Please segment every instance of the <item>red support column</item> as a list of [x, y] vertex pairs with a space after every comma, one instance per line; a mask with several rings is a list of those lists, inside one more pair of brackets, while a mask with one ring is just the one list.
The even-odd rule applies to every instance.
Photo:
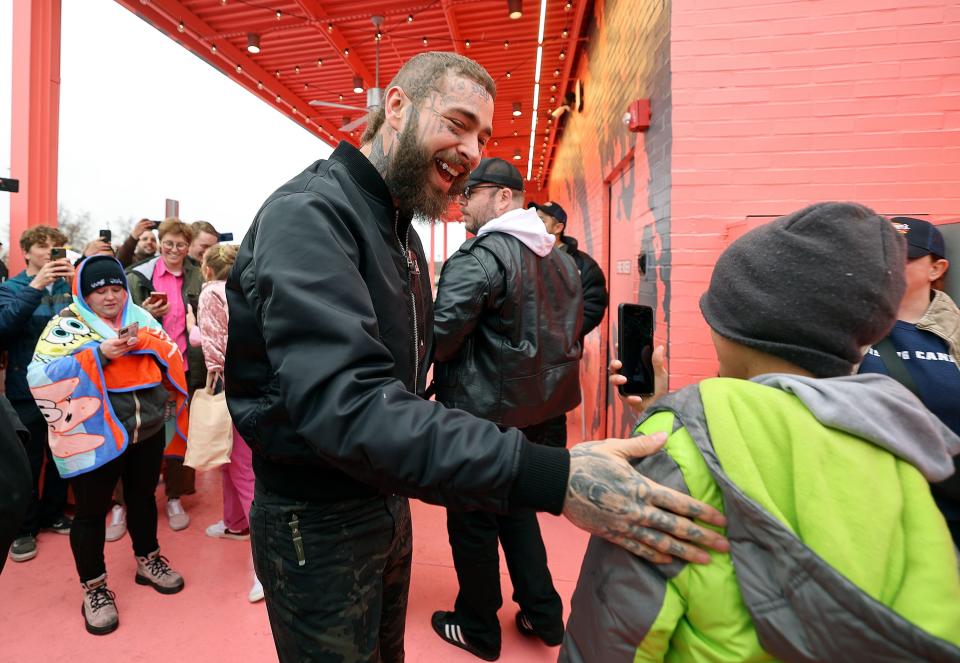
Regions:
[[10, 271], [13, 275], [25, 266], [18, 244], [19, 236], [28, 227], [42, 224], [57, 225], [57, 186], [60, 74], [61, 0], [13, 0], [13, 49], [11, 176], [20, 180], [20, 193], [11, 194], [10, 253]]

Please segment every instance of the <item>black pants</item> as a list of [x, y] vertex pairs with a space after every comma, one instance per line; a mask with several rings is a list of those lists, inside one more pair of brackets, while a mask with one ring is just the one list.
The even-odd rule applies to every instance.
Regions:
[[[503, 548], [509, 573], [514, 590], [513, 598], [527, 616], [537, 632], [545, 636], [559, 636], [563, 634], [562, 602], [553, 585], [536, 513], [527, 509], [517, 509], [505, 515], [482, 512], [465, 512], [447, 511], [447, 526], [459, 587], [454, 609], [466, 639], [482, 649], [499, 651], [502, 642], [497, 612], [503, 603], [500, 585], [498, 539]], [[521, 430], [534, 443], [566, 447], [565, 414], [561, 416]]]
[[105, 572], [104, 553], [105, 519], [113, 504], [112, 495], [117, 481], [122, 478], [125, 504], [127, 508], [127, 526], [136, 556], [145, 556], [159, 548], [157, 537], [157, 512], [155, 495], [165, 443], [165, 434], [162, 427], [157, 433], [135, 444], [131, 444], [120, 457], [93, 471], [73, 477], [70, 481], [76, 500], [76, 513], [70, 535], [70, 541], [80, 580], [85, 582], [96, 578]]
[[[67, 483], [60, 476], [53, 461], [48, 442], [48, 427], [45, 419], [34, 401], [11, 401], [18, 416], [30, 433], [30, 440], [25, 446], [30, 465], [33, 484], [33, 495], [20, 528], [20, 536], [35, 536], [43, 526], [48, 526], [64, 515], [67, 499]], [[43, 478], [43, 491], [41, 497], [40, 490], [41, 475]]]
[[7, 558], [6, 553], [18, 534], [32, 494], [32, 480], [30, 466], [26, 451], [28, 433], [6, 398], [0, 395], [0, 573], [3, 569]]
[[265, 491], [258, 482], [249, 519], [256, 574], [263, 584], [270, 623], [280, 662], [343, 663], [401, 663], [404, 659], [404, 635], [412, 553], [412, 536], [408, 500], [394, 496], [351, 500], [329, 504], [314, 504], [294, 500]]

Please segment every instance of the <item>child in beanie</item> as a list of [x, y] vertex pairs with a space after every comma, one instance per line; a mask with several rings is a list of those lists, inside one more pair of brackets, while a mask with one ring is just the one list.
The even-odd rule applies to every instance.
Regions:
[[593, 536], [583, 564], [559, 661], [617, 663], [621, 661], [960, 661], [960, 575], [948, 529], [929, 492], [928, 481], [942, 481], [954, 471], [951, 456], [960, 453], [960, 440], [906, 389], [885, 375], [852, 375], [867, 348], [891, 330], [904, 289], [905, 243], [891, 223], [860, 204], [821, 202], [753, 230], [732, 243], [719, 258], [700, 308], [711, 330], [720, 365], [719, 376], [659, 399], [636, 429], [640, 434], [669, 433], [664, 450], [642, 461], [637, 469], [650, 478], [725, 512], [731, 553], [712, 552], [710, 565], [654, 564]]

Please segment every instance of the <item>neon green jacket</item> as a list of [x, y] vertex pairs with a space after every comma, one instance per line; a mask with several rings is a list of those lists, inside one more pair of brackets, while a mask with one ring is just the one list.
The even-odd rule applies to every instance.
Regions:
[[883, 376], [815, 380], [788, 376], [760, 376], [776, 386], [743, 380], [713, 378], [668, 397], [637, 427], [641, 433], [669, 432], [666, 449], [640, 464], [640, 472], [726, 512], [731, 554], [713, 553], [710, 565], [652, 565], [596, 537], [590, 543], [576, 591], [560, 662], [599, 661], [755, 662], [776, 660], [835, 661], [960, 660], [960, 581], [957, 556], [945, 523], [930, 494], [927, 478], [952, 473], [950, 454], [960, 452], [960, 441], [898, 384]]

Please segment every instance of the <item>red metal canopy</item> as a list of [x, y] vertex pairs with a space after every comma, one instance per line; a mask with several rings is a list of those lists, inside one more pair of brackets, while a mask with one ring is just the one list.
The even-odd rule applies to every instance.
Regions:
[[[498, 85], [493, 136], [485, 154], [511, 160], [525, 177], [530, 172], [530, 193], [536, 194], [548, 179], [552, 152], [560, 121], [549, 115], [572, 87], [570, 73], [581, 48], [589, 0], [522, 0], [522, 17], [510, 19], [507, 0], [242, 0], [117, 0], [118, 2], [324, 140], [334, 145], [342, 139], [357, 143], [363, 127], [348, 133], [340, 129], [363, 112], [309, 105], [314, 100], [366, 107], [366, 94], [354, 92], [355, 77], [361, 77], [363, 90], [375, 86], [378, 30], [370, 18], [383, 16], [379, 30], [380, 58], [379, 84], [385, 88], [403, 62], [421, 51], [451, 50], [477, 60], [488, 70]], [[541, 13], [543, 17], [542, 59], [535, 129], [532, 133], [534, 96]], [[248, 51], [249, 34], [259, 38], [259, 54]], [[514, 104], [520, 103], [519, 116], [514, 116]]]

